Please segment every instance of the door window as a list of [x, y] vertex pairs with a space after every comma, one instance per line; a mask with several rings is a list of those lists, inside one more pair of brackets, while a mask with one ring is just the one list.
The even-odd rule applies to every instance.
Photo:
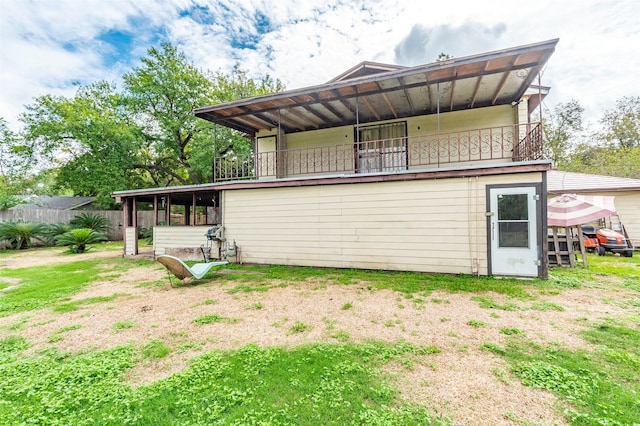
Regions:
[[502, 194], [498, 196], [498, 225], [499, 231], [498, 233], [499, 239], [498, 243], [501, 248], [511, 247], [524, 248], [529, 248], [529, 216], [528, 199], [527, 194]]
[[406, 139], [407, 135], [406, 122], [386, 124], [371, 126], [360, 128], [358, 138], [360, 142], [356, 142], [356, 148], [358, 162], [357, 167], [359, 173], [407, 170], [407, 148]]

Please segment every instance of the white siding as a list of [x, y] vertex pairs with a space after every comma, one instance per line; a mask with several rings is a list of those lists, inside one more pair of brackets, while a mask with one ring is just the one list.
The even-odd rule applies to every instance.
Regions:
[[[589, 191], [582, 195], [590, 195], [613, 196], [615, 197], [614, 203], [619, 217], [635, 246], [640, 244], [640, 191], [606, 191], [598, 192]], [[549, 197], [560, 195], [560, 193], [550, 193]], [[580, 194], [580, 191], [566, 191], [568, 192]]]
[[618, 214], [627, 231], [635, 246], [640, 246], [640, 191], [632, 191], [628, 192], [615, 194], [615, 203]]
[[154, 227], [153, 244], [155, 256], [165, 254], [166, 249], [198, 248], [207, 244], [207, 239], [205, 235], [212, 226], [174, 226]]
[[137, 255], [137, 227], [126, 227], [124, 234], [124, 239], [125, 255]]
[[484, 188], [490, 183], [541, 182], [541, 173], [530, 174], [397, 182], [369, 183], [289, 188], [270, 188], [223, 191], [223, 218], [227, 240], [237, 240], [243, 261], [252, 263], [362, 268], [451, 273], [487, 273], [486, 223], [485, 210], [486, 197]]

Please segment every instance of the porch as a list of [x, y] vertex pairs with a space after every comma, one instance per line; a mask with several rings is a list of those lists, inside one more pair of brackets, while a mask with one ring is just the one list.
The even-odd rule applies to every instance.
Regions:
[[409, 170], [436, 169], [440, 167], [485, 165], [538, 160], [543, 158], [541, 123], [521, 124], [393, 138], [302, 148], [257, 152], [251, 155], [217, 157], [214, 161], [214, 182], [287, 178], [315, 175], [342, 174], [391, 173]]

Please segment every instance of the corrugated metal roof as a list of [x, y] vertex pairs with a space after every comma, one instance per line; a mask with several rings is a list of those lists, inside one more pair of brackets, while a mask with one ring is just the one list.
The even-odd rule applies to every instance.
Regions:
[[238, 130], [253, 137], [257, 131], [280, 127], [284, 132], [288, 133], [387, 120], [473, 108], [509, 104], [520, 100], [550, 56], [554, 51], [558, 39], [503, 50], [411, 67], [387, 66], [389, 70], [384, 70], [383, 64], [363, 63], [349, 70], [325, 84], [229, 102], [195, 109], [195, 116]]
[[548, 174], [547, 191], [553, 193], [578, 192], [616, 191], [627, 190], [636, 190], [640, 191], [640, 179], [633, 179], [590, 174], [551, 170]]

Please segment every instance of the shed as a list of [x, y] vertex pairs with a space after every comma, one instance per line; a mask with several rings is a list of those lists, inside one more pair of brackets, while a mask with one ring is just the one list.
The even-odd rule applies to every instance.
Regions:
[[548, 174], [547, 190], [550, 198], [565, 193], [572, 193], [586, 195], [603, 195], [615, 196], [615, 205], [620, 221], [624, 226], [634, 247], [638, 248], [640, 244], [640, 179], [635, 179], [562, 171], [552, 169]]

